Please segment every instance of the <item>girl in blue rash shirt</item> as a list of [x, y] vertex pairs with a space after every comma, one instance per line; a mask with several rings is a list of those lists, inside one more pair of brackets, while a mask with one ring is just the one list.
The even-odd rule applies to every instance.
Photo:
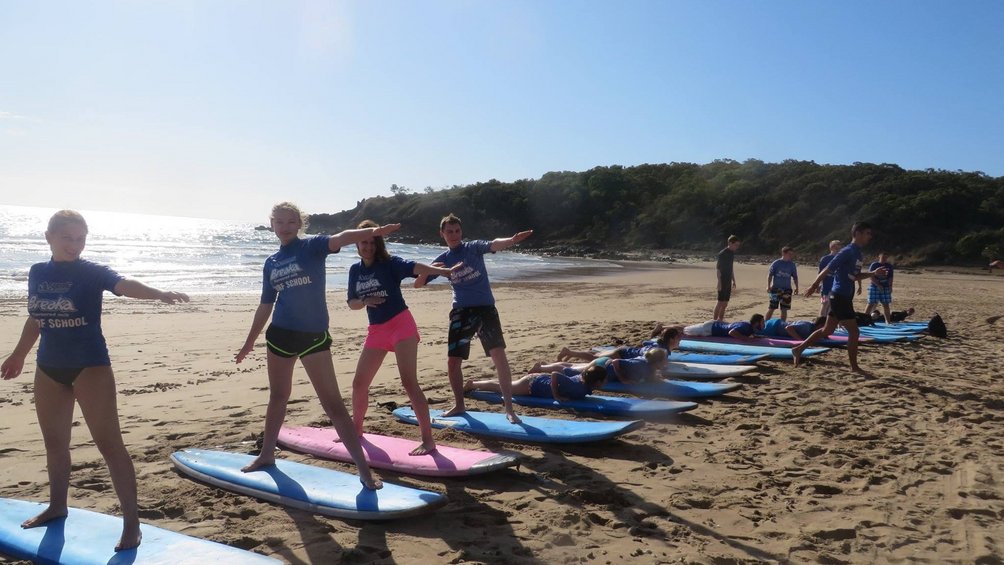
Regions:
[[[357, 251], [361, 261], [350, 268], [348, 283], [348, 305], [352, 310], [366, 309], [369, 321], [367, 337], [358, 361], [353, 382], [352, 408], [356, 432], [361, 436], [369, 398], [369, 388], [388, 351], [394, 351], [401, 380], [410, 400], [420, 426], [422, 442], [410, 455], [424, 455], [436, 450], [433, 437], [427, 401], [418, 383], [417, 370], [417, 353], [420, 337], [416, 323], [402, 296], [400, 285], [403, 279], [420, 275], [438, 275], [447, 277], [463, 266], [461, 262], [449, 269], [430, 266], [389, 255], [383, 237], [373, 236], [356, 242]], [[359, 223], [358, 228], [377, 228], [378, 224], [370, 220]]]
[[668, 353], [678, 346], [683, 337], [683, 326], [676, 325], [664, 326], [659, 322], [651, 334], [654, 340], [648, 340], [639, 347], [620, 346], [596, 352], [584, 350], [573, 350], [566, 346], [561, 349], [558, 356], [559, 362], [565, 362], [577, 359], [584, 361], [590, 361], [603, 357], [625, 359], [641, 357], [648, 351], [653, 348], [665, 349]]
[[36, 527], [67, 515], [69, 478], [71, 469], [70, 444], [74, 402], [78, 403], [95, 443], [106, 462], [123, 515], [123, 532], [114, 550], [119, 551], [139, 546], [141, 539], [135, 470], [122, 438], [117, 410], [115, 383], [107, 348], [101, 329], [102, 294], [105, 290], [131, 298], [154, 299], [173, 304], [190, 300], [185, 294], [158, 290], [134, 280], [123, 278], [109, 268], [81, 259], [88, 231], [84, 218], [77, 212], [63, 209], [51, 217], [45, 236], [52, 253], [51, 261], [33, 265], [29, 274], [29, 315], [16, 348], [0, 367], [0, 375], [4, 380], [14, 378], [22, 372], [24, 361], [37, 339], [41, 336], [34, 382], [34, 399], [36, 412], [46, 448], [50, 500], [47, 510], [21, 524], [23, 528]]
[[[553, 398], [559, 401], [582, 399], [589, 394], [603, 382], [607, 375], [606, 369], [598, 365], [592, 365], [580, 374], [569, 375], [561, 371], [555, 371], [548, 373], [530, 373], [512, 383], [512, 394], [522, 396], [532, 396], [544, 398]], [[464, 392], [479, 390], [494, 392], [501, 394], [501, 389], [497, 380], [486, 380], [476, 381], [469, 378], [464, 385]]]
[[287, 403], [292, 389], [292, 373], [298, 356], [317, 394], [323, 408], [358, 467], [361, 482], [367, 489], [379, 489], [383, 484], [372, 474], [340, 394], [332, 361], [329, 351], [331, 342], [325, 296], [325, 262], [327, 255], [338, 252], [341, 247], [375, 236], [385, 235], [398, 230], [401, 224], [392, 224], [374, 228], [347, 230], [332, 236], [322, 235], [303, 238], [298, 237], [306, 222], [299, 208], [292, 203], [284, 202], [273, 206], [270, 219], [271, 227], [281, 244], [280, 250], [266, 260], [263, 272], [263, 288], [261, 302], [256, 311], [246, 341], [234, 358], [238, 364], [252, 351], [256, 340], [271, 318], [272, 322], [266, 332], [268, 377], [270, 393], [260, 455], [242, 470], [247, 473], [275, 463], [274, 453], [279, 432], [285, 417]]

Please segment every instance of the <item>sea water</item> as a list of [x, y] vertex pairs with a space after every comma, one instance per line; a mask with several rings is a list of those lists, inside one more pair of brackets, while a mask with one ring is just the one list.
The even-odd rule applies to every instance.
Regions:
[[[124, 276], [137, 279], [153, 287], [193, 294], [236, 293], [260, 293], [263, 261], [278, 250], [278, 241], [271, 231], [257, 229], [255, 224], [219, 220], [94, 211], [82, 211], [90, 231], [82, 258], [110, 267]], [[44, 233], [53, 209], [0, 205], [0, 298], [22, 298], [26, 295], [28, 270], [32, 264], [48, 261], [51, 255]], [[580, 259], [536, 256], [508, 250], [502, 253], [486, 255], [486, 263], [492, 281], [509, 281], [547, 274], [558, 274], [585, 267], [615, 267], [610, 263]], [[329, 289], [345, 289], [349, 267], [359, 260], [353, 245], [327, 259], [327, 284]], [[390, 235], [388, 243], [389, 252], [404, 258], [428, 263], [446, 247], [396, 243]]]

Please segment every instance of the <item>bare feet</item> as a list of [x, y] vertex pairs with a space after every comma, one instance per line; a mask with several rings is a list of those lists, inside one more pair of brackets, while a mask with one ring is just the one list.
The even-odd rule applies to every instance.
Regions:
[[424, 442], [417, 447], [408, 453], [411, 456], [417, 456], [426, 455], [432, 453], [436, 451], [436, 444], [432, 441]]
[[139, 527], [139, 523], [129, 526], [125, 526], [121, 537], [114, 549], [116, 552], [133, 549], [140, 545], [142, 538], [142, 534]]
[[450, 417], [465, 413], [466, 409], [465, 405], [461, 404], [460, 405], [456, 405], [452, 408], [446, 412], [442, 414], [442, 417]]
[[514, 411], [510, 408], [510, 409], [506, 410], [506, 416], [509, 422], [513, 424], [521, 424], [521, 419], [516, 415]]
[[382, 481], [379, 479], [370, 475], [368, 479], [364, 479], [363, 477], [360, 477], [360, 482], [366, 489], [371, 490], [377, 490], [382, 489], [383, 485]]
[[263, 454], [262, 454], [249, 464], [241, 469], [241, 471], [246, 473], [256, 471], [264, 467], [270, 466], [275, 464], [274, 457], [269, 456], [267, 457]]
[[541, 371], [542, 363], [541, 361], [537, 361], [531, 368], [529, 371], [530, 374], [537, 373]]
[[467, 379], [464, 383], [463, 390], [466, 394], [466, 392], [470, 392], [474, 390], [474, 382], [475, 382], [473, 378], [469, 379]]
[[560, 351], [557, 360], [560, 361], [567, 361], [571, 359], [571, 350], [567, 347], [563, 347]]
[[50, 505], [48, 508], [39, 514], [25, 521], [21, 525], [22, 528], [27, 529], [37, 527], [45, 524], [50, 521], [61, 518], [66, 517], [68, 512], [66, 507], [57, 508]]
[[792, 355], [794, 367], [799, 367], [801, 362], [802, 350], [796, 347], [792, 349]]

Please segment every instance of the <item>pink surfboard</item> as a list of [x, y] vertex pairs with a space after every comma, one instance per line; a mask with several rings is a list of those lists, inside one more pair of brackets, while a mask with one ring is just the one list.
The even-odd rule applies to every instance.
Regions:
[[[360, 440], [371, 467], [391, 470], [407, 474], [444, 477], [455, 477], [481, 474], [517, 465], [519, 460], [513, 455], [457, 448], [437, 444], [437, 450], [431, 454], [414, 456], [408, 454], [419, 445], [418, 441], [366, 433]], [[299, 426], [282, 426], [278, 439], [280, 444], [292, 449], [327, 459], [352, 463], [352, 459], [343, 443], [337, 440], [338, 435], [334, 428], [319, 428]]]

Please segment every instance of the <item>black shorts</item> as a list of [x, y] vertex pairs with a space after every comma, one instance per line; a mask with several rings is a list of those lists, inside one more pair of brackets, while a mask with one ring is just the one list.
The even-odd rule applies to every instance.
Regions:
[[270, 324], [266, 332], [266, 342], [269, 351], [283, 358], [302, 357], [317, 352], [330, 350], [332, 340], [330, 335], [327, 331], [321, 332], [303, 332], [285, 329]]
[[856, 320], [856, 315], [854, 309], [852, 296], [846, 296], [830, 293], [829, 298], [830, 310], [828, 316], [834, 317], [839, 321], [852, 320]]
[[47, 366], [47, 365], [38, 364], [36, 368], [53, 380], [63, 385], [72, 386], [75, 380], [86, 367], [74, 367], [68, 368]]
[[723, 290], [719, 290], [717, 294], [717, 300], [720, 302], [729, 302], [731, 295], [731, 283], [727, 286], [723, 286]]
[[470, 342], [474, 335], [478, 336], [486, 355], [490, 356], [490, 350], [500, 347], [504, 349], [506, 346], [497, 309], [493, 306], [482, 306], [454, 308], [450, 313], [450, 323], [448, 335], [448, 357], [457, 357], [468, 360], [470, 352]]

